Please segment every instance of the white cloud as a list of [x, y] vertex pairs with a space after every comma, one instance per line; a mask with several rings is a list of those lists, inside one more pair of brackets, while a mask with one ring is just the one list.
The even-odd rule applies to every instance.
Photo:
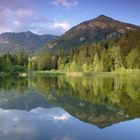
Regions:
[[47, 20], [43, 19], [43, 21], [41, 18], [37, 20], [36, 23], [37, 24], [32, 24], [31, 31], [38, 34], [44, 34], [48, 33], [51, 34], [60, 35], [62, 34], [71, 28], [71, 27], [70, 23], [69, 23], [65, 21], [59, 21]]
[[[17, 0], [13, 0], [13, 1], [14, 2], [9, 4], [9, 0], [0, 0], [0, 33], [7, 32], [18, 32], [31, 31], [38, 34], [49, 34], [60, 35], [67, 31], [71, 27], [69, 23], [66, 21], [57, 21], [49, 19], [48, 19], [45, 17], [41, 17], [41, 16], [36, 9], [36, 7], [33, 2], [35, 0], [20, 0], [22, 1]], [[63, 6], [67, 7], [77, 5], [77, 1], [71, 0], [73, 1], [67, 0], [55, 0], [54, 2], [59, 4], [63, 4]]]
[[77, 6], [79, 2], [77, 1], [79, 0], [54, 0], [53, 3], [55, 5], [61, 5], [65, 7], [72, 7]]
[[[70, 119], [70, 115], [62, 109], [58, 107], [54, 107], [56, 108], [46, 109], [40, 108], [34, 109], [29, 112], [34, 113], [37, 115], [39, 115], [39, 118], [43, 118], [41, 119], [45, 118], [46, 120], [59, 121], [68, 121]], [[47, 112], [47, 116], [46, 113], [43, 112]]]
[[70, 29], [70, 24], [67, 22], [55, 22], [54, 25], [55, 28], [60, 28], [64, 30], [66, 30]]
[[[46, 108], [37, 108], [32, 110], [28, 112], [23, 110], [9, 110], [1, 109], [0, 107], [0, 139], [5, 140], [12, 140], [20, 138], [20, 139], [24, 139], [28, 140], [33, 139], [38, 139], [45, 138], [43, 139], [62, 140], [76, 140], [75, 133], [73, 132], [77, 132], [79, 129], [79, 127], [78, 127], [74, 125], [80, 122], [76, 119], [72, 117], [72, 116], [62, 109], [58, 107], [53, 107], [55, 108], [44, 109]], [[80, 128], [80, 130], [85, 130], [83, 129], [86, 127], [82, 127], [82, 129]]]
[[20, 24], [20, 22], [18, 21], [13, 21], [13, 24], [17, 26], [21, 25]]
[[51, 116], [55, 119], [53, 120], [60, 120], [64, 121], [69, 119], [70, 115], [66, 113], [61, 115]]
[[[30, 25], [32, 22], [34, 18], [33, 14], [34, 15], [36, 15], [36, 12], [34, 8], [33, 7], [29, 8], [28, 9], [25, 5], [21, 5], [24, 3], [17, 1], [19, 0], [13, 0], [13, 4], [12, 2], [10, 6], [9, 2], [8, 4], [8, 0], [2, 0], [0, 6], [0, 33], [7, 32], [19, 32], [23, 31], [30, 30]], [[14, 2], [17, 2], [16, 5]]]
[[[43, 108], [37, 108], [32, 110], [28, 112], [27, 111], [15, 110], [5, 110], [0, 108], [0, 136], [3, 134], [10, 134], [12, 131], [12, 133], [16, 133], [27, 134], [31, 132], [36, 132], [37, 128], [40, 126], [41, 126], [40, 124], [46, 124], [46, 126], [50, 124], [51, 124], [51, 126], [56, 124], [58, 122], [68, 122], [72, 119], [70, 115], [62, 109], [58, 107], [56, 107], [54, 108], [47, 109]], [[39, 126], [36, 124], [37, 123], [39, 123]]]

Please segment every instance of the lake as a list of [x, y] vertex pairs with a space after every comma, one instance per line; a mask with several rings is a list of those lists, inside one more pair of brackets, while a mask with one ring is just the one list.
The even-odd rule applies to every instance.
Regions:
[[16, 78], [18, 77], [2, 78], [0, 80], [0, 139], [3, 140], [140, 140], [140, 119], [139, 121], [140, 113], [140, 78], [133, 76], [128, 77], [106, 76], [99, 76], [76, 77], [64, 76], [40, 76], [29, 78]]

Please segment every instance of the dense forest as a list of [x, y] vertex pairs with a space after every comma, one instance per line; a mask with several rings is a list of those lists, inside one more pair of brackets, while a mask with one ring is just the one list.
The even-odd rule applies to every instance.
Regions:
[[96, 71], [94, 72], [103, 71], [113, 71], [117, 70], [121, 68], [126, 69], [139, 69], [140, 67], [140, 38], [140, 31], [136, 31], [134, 32], [130, 31], [118, 38], [117, 37], [113, 39], [106, 41], [101, 41], [97, 43], [88, 44], [88, 42], [86, 45], [77, 47], [66, 52], [62, 49], [57, 50], [57, 53], [41, 52], [36, 56], [31, 59], [29, 63], [30, 69], [33, 69], [39, 71], [50, 70], [54, 69], [55, 70], [59, 70], [68, 72], [69, 71], [82, 71], [86, 72], [91, 71], [89, 72]]
[[19, 53], [15, 54], [10, 54], [10, 53], [3, 55], [0, 56], [0, 72], [10, 73], [15, 74], [18, 72], [27, 72], [38, 71], [55, 70], [59, 70], [65, 72], [104, 72], [115, 71], [121, 69], [134, 69], [132, 70], [140, 69], [140, 36], [140, 31], [135, 31], [133, 32], [131, 31], [124, 34], [120, 37], [117, 37], [113, 39], [111, 39], [107, 41], [101, 41], [97, 43], [86, 43], [88, 44], [82, 46], [76, 47], [68, 51], [64, 51], [63, 49], [59, 49], [54, 53], [47, 51], [43, 51], [29, 58], [27, 54], [24, 54], [22, 50]]
[[25, 72], [27, 71], [28, 61], [28, 55], [23, 53], [22, 49], [21, 51], [20, 49], [19, 53], [15, 54], [9, 54], [11, 53], [4, 54], [0, 56], [0, 70], [1, 76], [5, 74], [18, 74], [20, 72]]

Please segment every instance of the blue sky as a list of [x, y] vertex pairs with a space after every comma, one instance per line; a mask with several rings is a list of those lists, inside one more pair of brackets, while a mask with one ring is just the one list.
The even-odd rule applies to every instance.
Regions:
[[140, 19], [139, 15], [140, 11], [140, 4], [139, 0], [0, 0], [0, 33], [7, 32], [22, 32], [30, 30], [31, 31], [38, 34], [50, 34], [61, 35], [72, 27], [86, 20], [88, 20], [96, 17], [102, 14], [113, 18], [122, 21], [138, 25], [140, 25]]

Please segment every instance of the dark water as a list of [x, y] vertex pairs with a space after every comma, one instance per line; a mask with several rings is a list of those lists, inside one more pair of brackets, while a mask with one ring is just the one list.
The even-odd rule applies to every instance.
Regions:
[[6, 78], [0, 79], [0, 140], [140, 140], [140, 119], [139, 121], [140, 113], [140, 77], [103, 77], [99, 76], [91, 77], [77, 77], [55, 76], [45, 76], [47, 77], [23, 78]]

